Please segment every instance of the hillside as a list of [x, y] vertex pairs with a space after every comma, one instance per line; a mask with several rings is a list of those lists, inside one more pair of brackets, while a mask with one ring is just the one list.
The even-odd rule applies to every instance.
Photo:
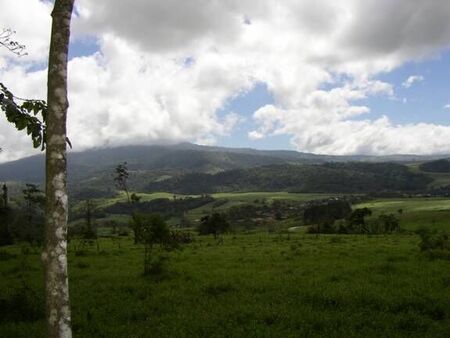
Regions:
[[[160, 190], [187, 193], [198, 193], [222, 191], [284, 191], [291, 190], [303, 192], [363, 192], [383, 190], [410, 191], [421, 189], [425, 179], [421, 176], [410, 176], [406, 169], [399, 165], [387, 165], [382, 162], [421, 163], [439, 158], [435, 156], [394, 155], [381, 157], [367, 156], [334, 156], [320, 155], [281, 150], [259, 150], [244, 148], [228, 148], [204, 146], [186, 143], [175, 145], [129, 146], [73, 152], [68, 153], [69, 188], [72, 198], [81, 199], [114, 196], [113, 172], [118, 163], [127, 162], [130, 174], [129, 189], [137, 191]], [[7, 163], [0, 164], [0, 181], [32, 182], [42, 185], [44, 180], [44, 158], [42, 154]], [[424, 173], [432, 178], [433, 173]], [[375, 168], [378, 173], [370, 172]]]
[[[150, 171], [189, 172], [216, 173], [221, 171], [279, 164], [318, 164], [328, 162], [346, 162], [350, 161], [371, 162], [410, 162], [415, 161], [422, 162], [442, 158], [438, 156], [395, 155], [389, 156], [336, 156], [320, 155], [282, 150], [260, 150], [245, 148], [230, 148], [203, 146], [187, 143], [174, 145], [126, 146], [120, 147], [96, 149], [79, 152], [69, 152], [68, 159], [69, 180], [73, 182], [92, 177], [107, 172], [111, 172], [116, 165], [121, 162], [127, 162], [130, 170], [135, 172]], [[41, 183], [44, 179], [44, 171], [45, 163], [43, 155], [37, 155], [14, 161], [0, 164], [0, 181], [23, 181]]]
[[274, 165], [254, 168], [231, 170], [215, 174], [197, 173], [192, 173], [152, 183], [147, 186], [147, 191], [168, 191], [176, 193], [193, 194], [238, 191], [288, 191], [292, 192], [341, 193], [394, 192], [398, 191], [409, 192], [418, 191], [426, 188], [431, 179], [422, 174], [413, 173], [404, 165], [389, 163], [363, 163], [352, 162], [348, 163], [329, 163], [318, 165]]
[[441, 160], [437, 160], [423, 163], [418, 167], [423, 171], [427, 172], [440, 173], [450, 173], [450, 160], [446, 159], [439, 159]]
[[[239, 149], [199, 146], [193, 144], [183, 143], [184, 144], [161, 146], [156, 145], [150, 146], [129, 146], [110, 148], [89, 150], [81, 152], [69, 152], [68, 159], [69, 180], [76, 181], [97, 175], [106, 172], [111, 172], [116, 165], [121, 162], [127, 162], [130, 171], [136, 171], [204, 172], [213, 173], [225, 170], [244, 168], [283, 163], [319, 163], [324, 162], [323, 157], [316, 155], [285, 151], [263, 151], [247, 149]], [[34, 156], [6, 163], [0, 164], [0, 180], [42, 182], [44, 177], [44, 171], [45, 163], [43, 154]]]

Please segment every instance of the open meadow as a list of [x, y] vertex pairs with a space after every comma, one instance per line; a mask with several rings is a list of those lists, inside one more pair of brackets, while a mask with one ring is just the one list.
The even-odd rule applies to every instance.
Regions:
[[[396, 212], [399, 216], [403, 233], [380, 235], [309, 235], [301, 227], [295, 231], [270, 232], [259, 230], [224, 235], [220, 241], [208, 236], [194, 236], [192, 242], [162, 255], [166, 258], [152, 275], [143, 276], [143, 246], [133, 244], [132, 237], [101, 238], [91, 244], [83, 244], [74, 238], [69, 244], [69, 271], [74, 337], [360, 337], [447, 337], [450, 330], [450, 261], [445, 259], [431, 259], [419, 249], [420, 237], [411, 231], [421, 226], [449, 230], [450, 203], [448, 199], [383, 199], [357, 205], [371, 208], [374, 214]], [[38, 249], [15, 245], [0, 249], [0, 337], [45, 337], [42, 271]]]

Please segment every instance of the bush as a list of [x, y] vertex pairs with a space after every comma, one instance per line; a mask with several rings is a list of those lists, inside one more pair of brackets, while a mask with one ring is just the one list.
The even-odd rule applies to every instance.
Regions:
[[420, 236], [421, 240], [419, 244], [421, 251], [427, 251], [429, 252], [437, 250], [442, 251], [450, 251], [450, 239], [449, 235], [445, 232], [437, 232], [436, 230], [432, 231], [429, 229], [421, 228], [415, 232]]
[[170, 240], [172, 243], [181, 244], [186, 244], [190, 243], [194, 241], [194, 239], [191, 234], [192, 233], [179, 231], [172, 231], [174, 230], [170, 231]]

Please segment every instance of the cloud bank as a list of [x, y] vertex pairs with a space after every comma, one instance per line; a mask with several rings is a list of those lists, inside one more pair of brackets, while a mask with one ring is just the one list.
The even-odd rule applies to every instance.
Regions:
[[[331, 154], [450, 153], [450, 126], [423, 123], [396, 125], [385, 116], [373, 120], [369, 106], [362, 104], [363, 100], [372, 97], [395, 98], [394, 85], [376, 79], [379, 75], [387, 73], [408, 62], [435, 56], [450, 46], [450, 4], [445, 0], [397, 0], [349, 0], [334, 2], [323, 0], [248, 1], [230, 0], [217, 1], [143, 0], [78, 0], [72, 39], [81, 41], [87, 37], [98, 42], [99, 50], [95, 54], [73, 58], [69, 64], [70, 87], [69, 134], [76, 150], [97, 146], [189, 141], [209, 144], [230, 133], [241, 119], [239, 111], [224, 116], [217, 112], [231, 99], [249, 91], [259, 83], [264, 83], [274, 98], [275, 104], [258, 108], [253, 115], [254, 128], [249, 133], [249, 138], [257, 139], [284, 134], [290, 135], [292, 144], [297, 150]], [[45, 98], [46, 74], [45, 65], [50, 27], [49, 4], [37, 0], [16, 0], [2, 7], [0, 22], [18, 31], [17, 38], [28, 46], [29, 57], [16, 59], [0, 51], [0, 79], [21, 96]], [[0, 119], [0, 144], [4, 149], [1, 159], [13, 159], [30, 153], [30, 141]], [[408, 87], [420, 80], [417, 76], [404, 82]], [[32, 26], [28, 22], [40, 22]]]

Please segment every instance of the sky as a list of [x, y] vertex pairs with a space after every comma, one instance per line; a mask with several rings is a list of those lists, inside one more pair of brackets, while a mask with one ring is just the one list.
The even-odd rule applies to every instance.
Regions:
[[[446, 0], [282, 0], [76, 0], [70, 46], [68, 135], [75, 151], [98, 147], [138, 144], [160, 144], [184, 142], [212, 145], [266, 149], [286, 149], [323, 154], [368, 154], [373, 155], [400, 154], [450, 154], [450, 2]], [[46, 72], [51, 22], [51, 1], [33, 0], [0, 0], [0, 29], [9, 28], [16, 30], [15, 39], [26, 45], [28, 55], [19, 58], [0, 48], [0, 80], [19, 97], [46, 98]], [[17, 131], [0, 115], [0, 163], [37, 153], [26, 134]]]

